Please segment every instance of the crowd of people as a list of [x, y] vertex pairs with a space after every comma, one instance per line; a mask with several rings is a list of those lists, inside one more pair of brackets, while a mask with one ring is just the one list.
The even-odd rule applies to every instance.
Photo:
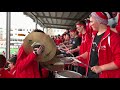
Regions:
[[[76, 58], [87, 65], [86, 67], [85, 65], [75, 61], [71, 64], [74, 66], [78, 66], [77, 71], [83, 75], [85, 75], [89, 78], [118, 78], [120, 77], [119, 72], [120, 71], [119, 67], [120, 63], [119, 59], [120, 55], [119, 51], [120, 47], [119, 35], [120, 29], [120, 13], [118, 12], [92, 12], [90, 15], [89, 19], [88, 19], [85, 21], [80, 21], [76, 23], [76, 29], [70, 31], [70, 39], [73, 40], [72, 37], [71, 32], [74, 31], [78, 31], [78, 37], [81, 37], [82, 39], [77, 48], [70, 48], [66, 45], [65, 49], [61, 49], [64, 50], [66, 54], [71, 54], [71, 52], [74, 56]], [[79, 55], [74, 55], [74, 52], [78, 52], [79, 50]], [[115, 22], [115, 18], [118, 17], [117, 23]], [[113, 21], [112, 24], [109, 24], [109, 21]], [[64, 43], [63, 41], [62, 44]], [[73, 43], [72, 45], [74, 45]]]
[[[90, 18], [84, 19], [86, 20], [79, 21], [74, 25], [76, 26], [74, 29], [66, 30], [66, 32], [61, 35], [55, 36], [56, 37], [51, 37], [54, 41], [59, 52], [59, 54], [61, 54], [65, 57], [74, 57], [82, 62], [83, 63], [79, 63], [75, 61], [74, 60], [71, 64], [71, 68], [70, 70], [77, 72], [89, 78], [120, 78], [120, 13], [118, 12], [92, 12], [89, 17]], [[41, 46], [33, 49], [33, 51], [29, 55], [25, 53], [25, 51], [23, 47], [23, 45], [21, 45], [17, 54], [8, 60], [6, 61], [5, 57], [4, 55], [0, 55], [0, 77], [3, 78], [49, 78], [51, 74], [51, 73], [48, 69], [41, 67], [39, 63], [35, 60], [39, 54], [40, 56], [43, 50], [44, 52], [44, 46]], [[118, 20], [116, 24], [115, 22], [111, 25], [109, 25], [109, 21], [113, 20], [118, 16]], [[39, 30], [34, 30], [34, 32], [40, 32], [45, 33]], [[6, 63], [7, 61], [7, 65], [6, 67]], [[7, 69], [4, 68], [7, 67]]]

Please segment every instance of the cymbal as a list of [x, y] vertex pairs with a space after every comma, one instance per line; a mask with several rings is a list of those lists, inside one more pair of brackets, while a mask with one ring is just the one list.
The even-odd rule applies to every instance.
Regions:
[[49, 66], [45, 67], [51, 71], [63, 71], [64, 69], [64, 65], [62, 64], [60, 65], [47, 65]]
[[42, 54], [43, 55], [38, 56], [36, 60], [40, 62], [45, 62], [49, 61], [54, 57], [56, 53], [56, 48], [57, 50], [56, 45], [53, 40], [54, 39], [50, 38], [50, 36], [41, 32], [32, 32], [30, 33], [26, 36], [26, 37], [23, 42], [23, 46], [26, 53], [28, 54], [32, 52], [33, 51], [33, 47], [31, 46], [34, 42], [39, 43], [42, 45], [44, 45], [45, 49]]
[[61, 61], [59, 57], [58, 59], [55, 55], [50, 61], [42, 62], [39, 63], [41, 64], [48, 65], [52, 65], [56, 63]]
[[45, 62], [40, 62], [40, 65], [45, 68], [49, 69], [51, 71], [60, 71], [64, 69], [64, 64], [65, 63], [61, 62], [60, 58], [58, 58], [55, 56], [54, 58], [49, 61]]

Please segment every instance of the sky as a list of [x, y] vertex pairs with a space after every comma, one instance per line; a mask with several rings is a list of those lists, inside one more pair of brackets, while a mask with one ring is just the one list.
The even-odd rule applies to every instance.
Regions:
[[[35, 29], [36, 23], [34, 22], [33, 21], [31, 18], [23, 14], [23, 12], [11, 12], [11, 28], [12, 30], [17, 29]], [[0, 12], [0, 28], [3, 28], [5, 30], [6, 28], [6, 12]], [[55, 35], [61, 34], [59, 35], [63, 34], [64, 30], [62, 29], [63, 32], [54, 32]], [[43, 28], [38, 25], [37, 28], [42, 30]], [[57, 30], [59, 29], [55, 29], [53, 30]], [[7, 31], [3, 31], [5, 32]]]
[[[35, 24], [31, 18], [23, 14], [23, 12], [11, 12], [11, 28], [18, 28], [16, 29], [20, 28], [24, 29], [22, 28], [27, 29], [35, 29]], [[4, 28], [5, 30], [6, 26], [6, 12], [0, 12], [0, 28]], [[40, 28], [39, 26], [38, 28]]]

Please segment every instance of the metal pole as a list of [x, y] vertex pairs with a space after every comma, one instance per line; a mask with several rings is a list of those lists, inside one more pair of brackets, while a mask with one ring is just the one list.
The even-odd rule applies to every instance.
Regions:
[[43, 32], [45, 28], [46, 27], [43, 27]]
[[34, 17], [41, 23], [42, 27], [45, 27], [43, 23], [38, 19], [40, 18], [35, 17], [37, 16], [33, 14], [35, 13], [31, 12], [31, 15]]
[[7, 61], [10, 57], [10, 33], [11, 21], [11, 12], [7, 12], [6, 15], [6, 59]]
[[35, 16], [35, 21], [36, 25], [35, 23], [35, 29], [37, 29], [37, 27], [38, 21], [36, 17]]

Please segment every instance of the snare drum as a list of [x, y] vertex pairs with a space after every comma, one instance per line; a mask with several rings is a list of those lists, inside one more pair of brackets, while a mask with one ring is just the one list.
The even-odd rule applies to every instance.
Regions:
[[73, 62], [72, 58], [71, 60], [70, 57], [63, 57], [65, 58], [60, 58], [60, 59], [64, 64], [64, 69], [67, 70], [71, 70], [72, 69], [71, 65], [72, 67], [71, 63]]
[[82, 75], [76, 72], [68, 70], [64, 70], [64, 71], [55, 72], [55, 78], [82, 78]]

